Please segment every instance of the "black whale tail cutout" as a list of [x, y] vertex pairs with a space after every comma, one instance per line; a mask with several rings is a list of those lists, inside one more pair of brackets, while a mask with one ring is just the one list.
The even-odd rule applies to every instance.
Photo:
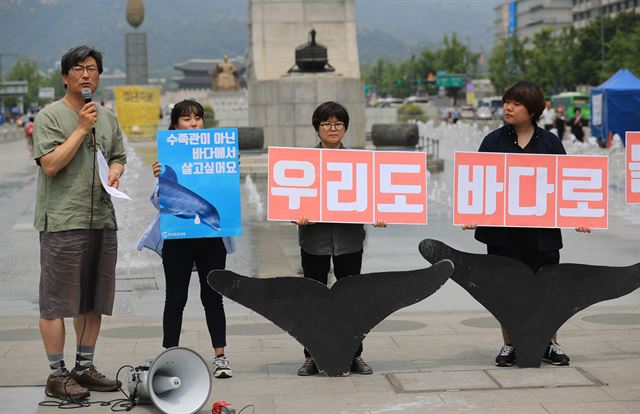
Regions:
[[525, 264], [513, 259], [501, 256], [469, 253], [459, 251], [437, 240], [426, 239], [419, 243], [419, 251], [430, 264], [449, 258], [456, 268], [450, 278], [462, 287], [496, 317], [507, 330], [517, 351], [517, 358], [519, 367], [538, 367], [551, 337], [573, 315], [595, 303], [620, 297], [630, 293], [640, 287], [640, 263], [625, 267], [598, 266], [577, 264], [560, 264], [544, 266], [536, 274]]
[[331, 376], [338, 376], [349, 370], [354, 354], [369, 331], [386, 317], [397, 310], [420, 301], [437, 291], [447, 280], [453, 272], [453, 263], [449, 260], [443, 260], [430, 267], [416, 270], [365, 274], [349, 276], [336, 282], [331, 289], [317, 281], [300, 277], [251, 278], [224, 270], [212, 270], [207, 277], [209, 286], [221, 294], [265, 317], [287, 332], [309, 350], [320, 370]]

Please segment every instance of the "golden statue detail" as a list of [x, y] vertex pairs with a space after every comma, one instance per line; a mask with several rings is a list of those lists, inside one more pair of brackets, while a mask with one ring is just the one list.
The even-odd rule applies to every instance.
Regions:
[[228, 57], [226, 54], [221, 63], [217, 64], [213, 81], [213, 89], [217, 91], [231, 91], [240, 89], [239, 75], [238, 71], [232, 63], [228, 61]]
[[126, 7], [126, 17], [128, 22], [134, 29], [140, 26], [144, 19], [144, 7], [143, 0], [128, 0]]

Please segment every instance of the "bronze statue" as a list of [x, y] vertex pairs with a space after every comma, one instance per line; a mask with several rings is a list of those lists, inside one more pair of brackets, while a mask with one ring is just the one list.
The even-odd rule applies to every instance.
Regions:
[[239, 90], [240, 88], [239, 74], [237, 69], [229, 60], [227, 55], [225, 55], [221, 63], [217, 64], [216, 69], [214, 74], [213, 87], [214, 90], [219, 91]]

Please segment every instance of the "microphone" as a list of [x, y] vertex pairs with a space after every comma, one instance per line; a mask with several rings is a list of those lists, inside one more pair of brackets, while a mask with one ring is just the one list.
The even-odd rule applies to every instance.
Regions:
[[82, 87], [81, 93], [84, 100], [85, 104], [91, 102], [92, 100], [92, 93], [90, 89], [91, 88], [85, 87], [83, 89]]
[[[83, 87], [81, 91], [82, 96], [84, 100], [85, 104], [91, 102], [92, 102], [92, 91], [87, 87]], [[91, 130], [93, 139], [95, 140], [95, 127], [94, 126]]]

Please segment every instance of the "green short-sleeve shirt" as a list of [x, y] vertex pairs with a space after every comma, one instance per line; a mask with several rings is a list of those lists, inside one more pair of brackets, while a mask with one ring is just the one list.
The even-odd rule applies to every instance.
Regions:
[[[39, 170], [34, 227], [39, 231], [45, 230], [52, 232], [82, 229], [117, 229], [115, 211], [109, 195], [102, 187], [98, 174], [98, 166], [96, 160], [94, 176], [94, 152], [91, 147], [90, 134], [88, 134], [69, 164], [52, 177], [46, 175], [42, 169]], [[34, 136], [34, 156], [36, 160], [52, 151], [72, 134], [78, 124], [78, 114], [59, 100], [39, 111], [35, 119]], [[98, 104], [98, 116], [95, 126], [97, 143], [109, 165], [115, 162], [125, 165], [126, 161], [126, 154], [121, 130], [113, 113]], [[93, 188], [93, 200], [91, 195]]]

